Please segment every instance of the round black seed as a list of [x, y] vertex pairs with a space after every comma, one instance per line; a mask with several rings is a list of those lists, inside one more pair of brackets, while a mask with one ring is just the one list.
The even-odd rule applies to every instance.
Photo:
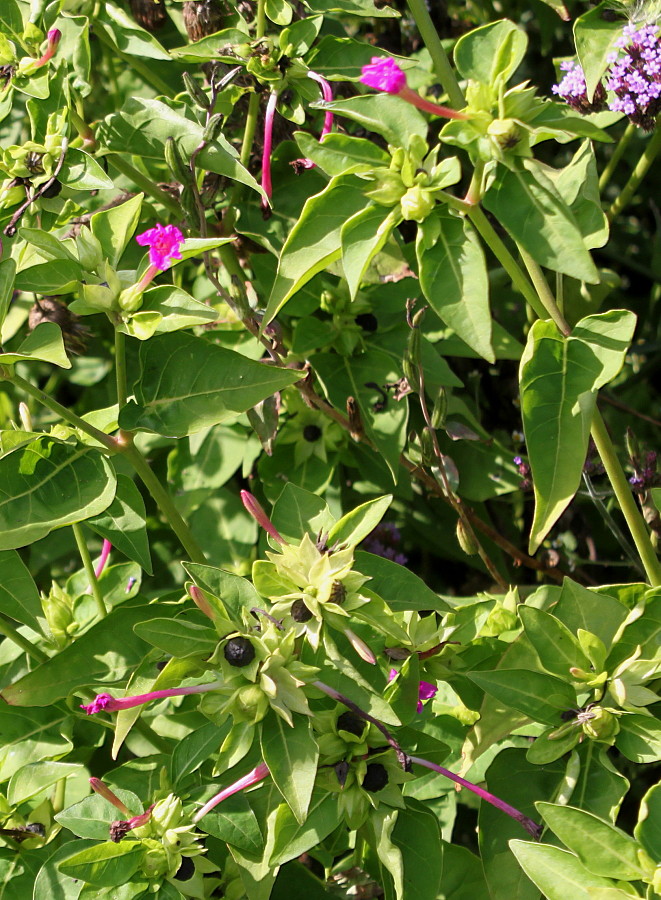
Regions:
[[335, 580], [332, 585], [329, 597], [329, 601], [339, 605], [343, 603], [346, 598], [346, 589], [341, 581]]
[[195, 867], [193, 859], [189, 857], [183, 857], [181, 864], [174, 877], [176, 880], [187, 881], [194, 875]]
[[367, 766], [366, 774], [363, 780], [362, 785], [363, 789], [372, 792], [377, 792], [384, 788], [387, 784], [389, 779], [386, 768], [381, 763], [372, 763]]
[[322, 435], [322, 431], [317, 425], [311, 424], [304, 427], [303, 432], [303, 436], [306, 441], [311, 442], [315, 442], [319, 440]]
[[253, 645], [247, 638], [241, 637], [231, 639], [227, 642], [223, 650], [225, 658], [230, 665], [237, 667], [241, 667], [249, 665], [255, 657], [255, 650]]
[[291, 615], [295, 622], [308, 622], [312, 617], [312, 613], [305, 604], [303, 600], [299, 598], [292, 604], [291, 611]]
[[56, 179], [50, 186], [43, 191], [41, 196], [45, 198], [53, 198], [59, 195], [62, 188], [62, 184]]
[[365, 723], [363, 719], [355, 713], [348, 711], [340, 715], [337, 720], [337, 729], [346, 731], [360, 738], [364, 731]]
[[369, 332], [373, 332], [377, 331], [378, 325], [378, 321], [376, 317], [373, 313], [364, 313], [357, 316], [355, 319], [356, 324], [363, 330]]

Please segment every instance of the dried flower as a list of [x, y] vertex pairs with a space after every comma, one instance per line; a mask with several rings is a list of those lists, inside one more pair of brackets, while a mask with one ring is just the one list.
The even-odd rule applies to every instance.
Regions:
[[123, 698], [114, 698], [106, 693], [99, 694], [91, 703], [80, 707], [89, 715], [104, 711], [113, 712], [140, 706], [152, 701], [169, 697], [203, 693], [219, 689], [223, 686], [221, 681], [208, 684], [159, 690]]

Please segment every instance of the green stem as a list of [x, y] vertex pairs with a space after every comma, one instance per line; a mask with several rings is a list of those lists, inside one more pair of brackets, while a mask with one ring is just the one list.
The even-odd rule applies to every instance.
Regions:
[[656, 128], [646, 147], [638, 161], [625, 186], [610, 208], [607, 214], [610, 221], [620, 213], [627, 205], [640, 185], [659, 152], [661, 148], [661, 116]]
[[50, 409], [65, 421], [89, 435], [103, 445], [106, 449], [115, 452], [119, 449], [115, 439], [96, 428], [36, 387], [7, 368], [0, 368], [0, 376], [25, 392]]
[[466, 102], [453, 69], [429, 14], [424, 0], [406, 0], [421, 36], [430, 54], [436, 74], [452, 106], [458, 109], [465, 107]]
[[27, 638], [20, 634], [16, 628], [4, 615], [0, 614], [0, 634], [13, 642], [37, 663], [42, 663], [48, 660], [47, 654], [30, 642]]
[[126, 367], [125, 344], [125, 334], [116, 329], [115, 332], [115, 368], [118, 408], [120, 411], [127, 402], [127, 380]]
[[599, 189], [600, 193], [604, 191], [610, 180], [617, 166], [623, 155], [637, 131], [637, 127], [633, 123], [629, 123], [622, 136], [617, 143], [610, 158], [599, 179]]
[[528, 279], [504, 243], [498, 235], [481, 208], [477, 206], [466, 209], [467, 216], [510, 277], [515, 288], [521, 292], [539, 318], [547, 319], [547, 313], [536, 292]]
[[647, 528], [632, 494], [631, 489], [616, 453], [600, 412], [595, 408], [591, 431], [592, 437], [613, 489], [644, 567], [650, 584], [654, 587], [661, 585], [661, 566], [651, 542]]
[[103, 598], [86, 541], [81, 525], [77, 523], [72, 525], [72, 528], [78, 549], [89, 583], [90, 588], [95, 601], [100, 618], [105, 618], [108, 612], [105, 604]]
[[104, 28], [99, 24], [97, 19], [95, 23], [94, 34], [112, 53], [116, 57], [122, 60], [138, 74], [159, 93], [170, 98], [173, 97], [173, 92], [169, 85], [157, 74], [156, 67], [151, 67], [137, 58], [125, 53], [118, 48], [108, 36], [105, 32]]
[[66, 778], [61, 778], [56, 783], [52, 801], [52, 805], [53, 813], [56, 814], [60, 812], [64, 809], [66, 792]]
[[521, 256], [527, 269], [536, 292], [539, 299], [543, 305], [546, 313], [554, 322], [562, 334], [566, 337], [571, 333], [571, 329], [558, 307], [554, 296], [538, 263], [519, 245], [518, 248]]
[[165, 517], [192, 561], [207, 565], [207, 559], [192, 534], [187, 524], [181, 516], [168, 492], [163, 486], [140, 451], [131, 443], [126, 443], [122, 449], [122, 454], [131, 464]]
[[119, 155], [110, 153], [106, 158], [112, 167], [131, 180], [140, 189], [163, 205], [178, 221], [182, 219], [182, 209], [180, 204], [171, 196], [159, 188], [149, 177], [145, 175]]

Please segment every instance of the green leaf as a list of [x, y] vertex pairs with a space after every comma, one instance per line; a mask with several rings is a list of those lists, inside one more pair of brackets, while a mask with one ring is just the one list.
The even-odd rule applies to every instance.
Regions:
[[363, 574], [370, 576], [368, 587], [382, 598], [394, 613], [412, 610], [434, 610], [438, 612], [449, 612], [448, 604], [428, 587], [425, 582], [409, 569], [385, 558], [362, 551], [358, 551], [355, 556], [355, 568]]
[[90, 226], [92, 233], [100, 242], [104, 255], [112, 267], [116, 267], [131, 237], [135, 231], [139, 220], [144, 194], [139, 193], [125, 202], [112, 208], [94, 213], [90, 221]]
[[522, 61], [526, 52], [528, 41], [526, 33], [511, 21], [504, 19], [474, 29], [460, 38], [455, 45], [453, 57], [456, 66], [462, 76], [492, 86], [499, 76], [506, 82], [511, 76]]
[[[59, 863], [88, 847], [95, 846], [91, 840], [68, 840], [51, 853], [36, 874], [26, 893], [20, 894], [20, 889], [15, 895], [5, 890], [6, 900], [24, 900], [24, 898], [39, 898], [44, 897], [50, 900], [77, 900], [81, 894], [82, 884], [73, 880], [59, 870]], [[111, 900], [127, 900], [126, 897], [116, 896]], [[82, 894], [84, 900], [90, 900], [90, 896]], [[11, 880], [11, 886], [16, 884], [15, 876]], [[48, 846], [49, 851], [53, 844]], [[97, 900], [96, 894], [93, 900]]]
[[575, 636], [580, 628], [597, 636], [608, 649], [614, 636], [627, 617], [628, 611], [626, 606], [608, 594], [587, 589], [567, 577], [563, 583], [561, 593], [553, 610], [555, 617], [565, 624]]
[[415, 799], [407, 798], [405, 809], [399, 811], [396, 823], [392, 833], [392, 840], [402, 854], [404, 898], [416, 898], [416, 900], [436, 900], [441, 886], [441, 879], [443, 872], [443, 858], [440, 828], [438, 820], [433, 811]]
[[170, 759], [169, 772], [172, 783], [175, 787], [194, 772], [219, 749], [223, 739], [223, 732], [214, 722], [209, 722], [189, 734], [176, 744]]
[[[325, 34], [315, 45], [306, 61], [310, 68], [331, 80], [342, 80], [359, 79], [363, 66], [369, 63], [375, 54], [373, 46], [367, 42], [333, 34]], [[413, 67], [414, 62], [408, 58], [380, 50], [380, 55], [388, 56], [394, 58], [403, 70]]]
[[139, 623], [134, 626], [134, 631], [141, 639], [175, 657], [181, 659], [193, 656], [210, 656], [214, 651], [218, 643], [218, 636], [212, 628], [183, 620], [180, 616], [174, 619], [154, 619], [145, 623]]
[[99, 887], [114, 887], [129, 881], [138, 868], [145, 849], [141, 841], [133, 841], [125, 839], [119, 843], [108, 841], [80, 852], [60, 863], [60, 870], [69, 876]]
[[569, 164], [559, 170], [546, 166], [543, 171], [553, 182], [558, 192], [570, 209], [582, 234], [584, 245], [589, 249], [601, 247], [607, 242], [609, 234], [608, 220], [602, 208], [598, 180], [598, 174], [594, 148], [591, 141], [587, 140], [582, 143]]
[[639, 846], [636, 841], [620, 829], [587, 811], [569, 806], [540, 802], [535, 805], [546, 823], [565, 845], [569, 849], [577, 855], [585, 867], [593, 874], [620, 880], [636, 880], [651, 875], [649, 869], [641, 865], [638, 860]]
[[456, 844], [448, 843], [443, 841], [443, 879], [442, 883], [443, 891], [439, 896], [446, 900], [495, 900], [487, 886], [481, 860], [466, 848]]
[[402, 377], [402, 372], [391, 356], [378, 349], [369, 348], [365, 353], [355, 357], [340, 357], [336, 354], [317, 354], [312, 357], [312, 363], [334, 406], [341, 409], [346, 407], [347, 398], [351, 396], [357, 401], [365, 432], [381, 454], [388, 465], [395, 481], [399, 470], [399, 457], [404, 447], [408, 417], [408, 405], [405, 400], [397, 401], [389, 399], [383, 409], [378, 402], [383, 399], [375, 385], [379, 386], [397, 381]]
[[[167, 333], [197, 325], [210, 324], [218, 319], [218, 312], [212, 307], [195, 299], [182, 289], [172, 285], [163, 285], [149, 289], [143, 296], [143, 302], [139, 312], [119, 327], [120, 331], [143, 340], [148, 339], [154, 333]], [[136, 318], [147, 314], [154, 320], [154, 327], [150, 329], [150, 333], [144, 335], [134, 325]]]
[[[98, 794], [94, 793], [59, 813], [55, 817], [56, 821], [79, 837], [92, 839], [98, 841], [108, 841], [110, 825], [118, 819], [119, 810]], [[136, 815], [143, 812], [142, 804], [137, 796], [133, 792], [114, 787], [113, 792], [127, 807], [132, 814]]]
[[392, 495], [386, 495], [366, 502], [353, 509], [339, 520], [330, 530], [327, 543], [331, 546], [336, 543], [352, 547], [358, 544], [368, 536], [380, 522], [390, 506], [393, 499]]
[[603, 15], [605, 11], [610, 9], [609, 2], [602, 2], [576, 18], [573, 29], [575, 43], [578, 59], [584, 72], [588, 99], [592, 99], [595, 89], [608, 65], [608, 57], [615, 47], [615, 42], [622, 33], [622, 19], [618, 16], [613, 18]]
[[489, 287], [485, 257], [479, 240], [472, 226], [462, 217], [453, 216], [444, 211], [436, 211], [419, 227], [416, 248], [421, 286], [426, 298], [440, 318], [453, 329], [460, 338], [480, 355], [491, 362], [495, 361], [492, 339], [492, 322], [489, 303]]
[[263, 721], [261, 731], [261, 747], [264, 760], [276, 785], [299, 823], [305, 823], [316, 775], [319, 752], [309, 719], [300, 715], [294, 718], [294, 727], [290, 727], [281, 717], [271, 710]]
[[278, 808], [274, 828], [275, 838], [270, 860], [270, 866], [278, 866], [298, 857], [320, 843], [337, 827], [341, 820], [341, 815], [336, 797], [325, 790], [315, 788], [312, 793], [307, 816], [303, 825], [298, 822], [288, 805], [283, 803]]
[[18, 711], [3, 704], [0, 708], [0, 726], [3, 737], [0, 752], [0, 779], [3, 783], [7, 781], [20, 769], [30, 763], [60, 759], [73, 749], [73, 745], [67, 733], [67, 713], [53, 708]]
[[21, 227], [18, 232], [19, 237], [33, 247], [37, 248], [41, 256], [47, 260], [54, 259], [62, 259], [69, 260], [78, 265], [80, 265], [76, 256], [70, 250], [67, 245], [73, 246], [72, 241], [64, 241], [58, 238], [52, 233], [39, 229], [33, 228]]
[[38, 795], [52, 786], [62, 779], [77, 775], [84, 774], [83, 766], [79, 763], [71, 763], [47, 761], [40, 761], [31, 763], [21, 768], [11, 777], [6, 793], [8, 803], [14, 807]]
[[287, 26], [291, 22], [293, 13], [291, 5], [285, 0], [265, 0], [265, 15], [273, 22], [281, 26]]
[[542, 666], [550, 673], [564, 679], [570, 679], [569, 669], [573, 667], [578, 667], [590, 672], [590, 662], [574, 636], [565, 625], [552, 615], [534, 607], [520, 605], [517, 611], [523, 623], [526, 635], [531, 642], [540, 659]]
[[361, 95], [322, 105], [324, 109], [332, 110], [335, 115], [346, 116], [368, 130], [381, 135], [393, 146], [406, 148], [412, 135], [427, 138], [428, 125], [421, 113], [414, 107], [397, 96], [385, 93]]
[[173, 437], [183, 437], [215, 424], [233, 419], [277, 391], [301, 379], [300, 373], [263, 364], [197, 337], [180, 332], [154, 338], [142, 344], [140, 350], [140, 374], [134, 388], [136, 402], [132, 401], [119, 412], [120, 427], [130, 430], [139, 429]]
[[[128, 146], [134, 155], [163, 161], [165, 143], [168, 137], [173, 138], [183, 159], [189, 159], [203, 139], [203, 127], [185, 115], [187, 108], [185, 104], [172, 101], [170, 105], [158, 100], [134, 97], [126, 101], [121, 109], [112, 113], [101, 122], [97, 130], [97, 139], [109, 150], [123, 154]], [[219, 135], [216, 139], [207, 143], [205, 147], [196, 157], [196, 165], [200, 168], [225, 176], [243, 184], [262, 194], [262, 190], [253, 177], [240, 162], [236, 151], [223, 135]]]
[[535, 721], [551, 725], [560, 725], [560, 713], [576, 706], [576, 693], [568, 684], [553, 676], [523, 669], [500, 669], [489, 672], [470, 672], [466, 675], [481, 688], [508, 706], [522, 713]]
[[371, 0], [308, 0], [307, 4], [313, 13], [331, 14], [336, 13], [342, 15], [366, 16], [370, 18], [393, 17], [400, 15], [397, 11], [388, 6], [377, 5]]
[[24, 625], [28, 626], [38, 633], [43, 631], [38, 619], [43, 618], [43, 613], [38, 590], [29, 571], [16, 551], [12, 550], [0, 551], [0, 608], [2, 612]]
[[573, 214], [535, 160], [522, 160], [512, 169], [499, 164], [495, 179], [484, 198], [484, 206], [493, 213], [510, 234], [540, 265], [592, 284], [598, 283], [599, 276], [590, 255], [583, 242], [582, 236]]
[[208, 592], [214, 597], [222, 601], [222, 605], [217, 608], [222, 616], [226, 617], [228, 612], [238, 624], [243, 621], [243, 612], [255, 606], [261, 606], [262, 599], [253, 586], [248, 580], [237, 575], [215, 567], [190, 562], [182, 563], [185, 570], [199, 587]]
[[289, 235], [283, 247], [274, 284], [268, 301], [263, 324], [268, 324], [296, 292], [316, 274], [338, 259], [341, 253], [341, 232], [347, 219], [369, 204], [362, 192], [363, 182], [354, 175], [334, 177], [321, 193], [308, 198], [298, 220]]
[[656, 762], [661, 759], [661, 721], [656, 718], [634, 714], [622, 716], [619, 720], [620, 724], [620, 731], [616, 739], [616, 748], [628, 759], [640, 763]]
[[306, 533], [314, 540], [321, 531], [326, 532], [330, 530], [334, 520], [326, 503], [321, 497], [302, 488], [292, 482], [287, 482], [273, 507], [271, 520], [282, 537], [288, 542], [300, 542]]
[[76, 446], [44, 436], [24, 446], [20, 446], [0, 458], [0, 551], [24, 546], [44, 537], [56, 528], [77, 522], [101, 512], [109, 506], [115, 494], [116, 482], [114, 471], [105, 456], [96, 450]]
[[108, 0], [104, 4], [97, 12], [95, 19], [108, 29], [118, 49], [128, 54], [156, 60], [170, 60], [169, 54], [165, 49], [151, 33], [138, 25], [136, 21], [131, 17], [124, 10]]
[[0, 329], [4, 323], [12, 297], [13, 297], [14, 283], [16, 275], [16, 262], [11, 258], [6, 258], [0, 262]]
[[66, 697], [75, 690], [98, 681], [110, 683], [124, 680], [129, 672], [145, 655], [149, 648], [133, 631], [133, 626], [139, 622], [146, 622], [163, 614], [161, 608], [144, 604], [136, 607], [121, 606], [115, 609], [104, 619], [97, 623], [58, 654], [2, 690], [2, 696], [8, 704], [19, 707], [36, 706], [48, 706]]
[[296, 132], [294, 136], [303, 156], [310, 159], [330, 176], [337, 176], [371, 171], [378, 167], [389, 167], [390, 157], [383, 149], [366, 139], [334, 132], [327, 134], [321, 142], [306, 132]]
[[202, 819], [199, 826], [210, 835], [228, 843], [251, 856], [259, 857], [263, 854], [264, 842], [257, 819], [246, 797], [242, 794], [236, 794], [229, 797]]
[[0, 353], [0, 364], [11, 365], [21, 361], [36, 360], [51, 363], [65, 369], [72, 368], [66, 353], [60, 327], [53, 322], [42, 322], [34, 328], [20, 345], [16, 352], [10, 352]]
[[647, 791], [642, 800], [640, 806], [639, 819], [634, 831], [636, 839], [653, 859], [657, 861], [661, 860], [661, 784], [656, 784]]
[[58, 176], [58, 180], [66, 187], [80, 191], [105, 190], [114, 188], [114, 183], [95, 159], [80, 149], [74, 148], [69, 148], [66, 155], [65, 160]]
[[87, 525], [102, 537], [110, 541], [116, 548], [130, 559], [135, 560], [149, 575], [153, 573], [146, 528], [146, 511], [141, 493], [130, 478], [120, 474], [117, 478], [117, 490], [113, 502], [103, 513], [87, 520]]
[[593, 900], [588, 888], [605, 888], [614, 886], [612, 882], [589, 872], [575, 855], [556, 847], [517, 840], [512, 840], [509, 845], [526, 874], [537, 886], [548, 900]]
[[342, 255], [342, 265], [349, 288], [351, 299], [355, 298], [370, 264], [388, 240], [393, 230], [402, 219], [398, 207], [392, 210], [382, 206], [375, 205], [360, 211], [347, 220], [341, 231]]
[[316, 39], [323, 22], [323, 16], [313, 16], [297, 21], [282, 31], [279, 36], [279, 46], [283, 53], [291, 58], [305, 55]]
[[522, 416], [535, 492], [535, 514], [530, 537], [530, 553], [534, 552], [575, 494], [580, 481], [598, 389], [614, 377], [621, 367], [635, 327], [635, 316], [628, 311], [616, 310], [607, 313], [582, 319], [568, 338], [564, 338], [552, 322], [539, 320], [530, 329], [527, 345], [521, 360], [520, 381]]
[[69, 293], [78, 287], [81, 275], [81, 268], [80, 264], [67, 259], [49, 261], [23, 270], [16, 275], [15, 289], [25, 292], [32, 292], [40, 294], [56, 294]]

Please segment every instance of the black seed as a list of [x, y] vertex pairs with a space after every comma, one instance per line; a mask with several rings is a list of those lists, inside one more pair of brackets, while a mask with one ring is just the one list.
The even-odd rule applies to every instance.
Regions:
[[343, 603], [346, 598], [346, 589], [341, 581], [335, 580], [332, 585], [329, 598], [329, 601], [339, 605]]
[[363, 780], [362, 785], [363, 789], [372, 792], [377, 792], [384, 788], [388, 783], [389, 778], [387, 771], [383, 765], [379, 763], [372, 763], [367, 766], [366, 774]]
[[319, 440], [322, 436], [322, 432], [320, 428], [316, 425], [311, 424], [306, 426], [303, 430], [303, 436], [306, 441], [311, 442], [315, 442]]
[[357, 316], [355, 319], [356, 324], [363, 330], [369, 332], [375, 332], [378, 328], [378, 321], [376, 317], [373, 313], [364, 313]]
[[364, 720], [354, 712], [348, 711], [340, 715], [337, 720], [337, 729], [346, 731], [358, 737], [362, 736], [365, 726]]
[[292, 605], [291, 610], [291, 614], [294, 621], [303, 623], [309, 621], [312, 617], [312, 613], [305, 604], [303, 600], [299, 598]]
[[195, 867], [193, 859], [189, 857], [183, 857], [181, 864], [174, 877], [176, 880], [187, 881], [194, 875]]
[[230, 665], [237, 667], [241, 667], [249, 665], [255, 659], [255, 650], [253, 645], [247, 638], [241, 637], [231, 639], [227, 642], [224, 648], [224, 654], [225, 658]]
[[62, 184], [56, 179], [51, 185], [42, 192], [41, 196], [45, 198], [53, 198], [58, 196], [62, 188]]
[[334, 769], [339, 783], [342, 788], [346, 782], [349, 770], [349, 764], [344, 760], [339, 762], [334, 765]]

